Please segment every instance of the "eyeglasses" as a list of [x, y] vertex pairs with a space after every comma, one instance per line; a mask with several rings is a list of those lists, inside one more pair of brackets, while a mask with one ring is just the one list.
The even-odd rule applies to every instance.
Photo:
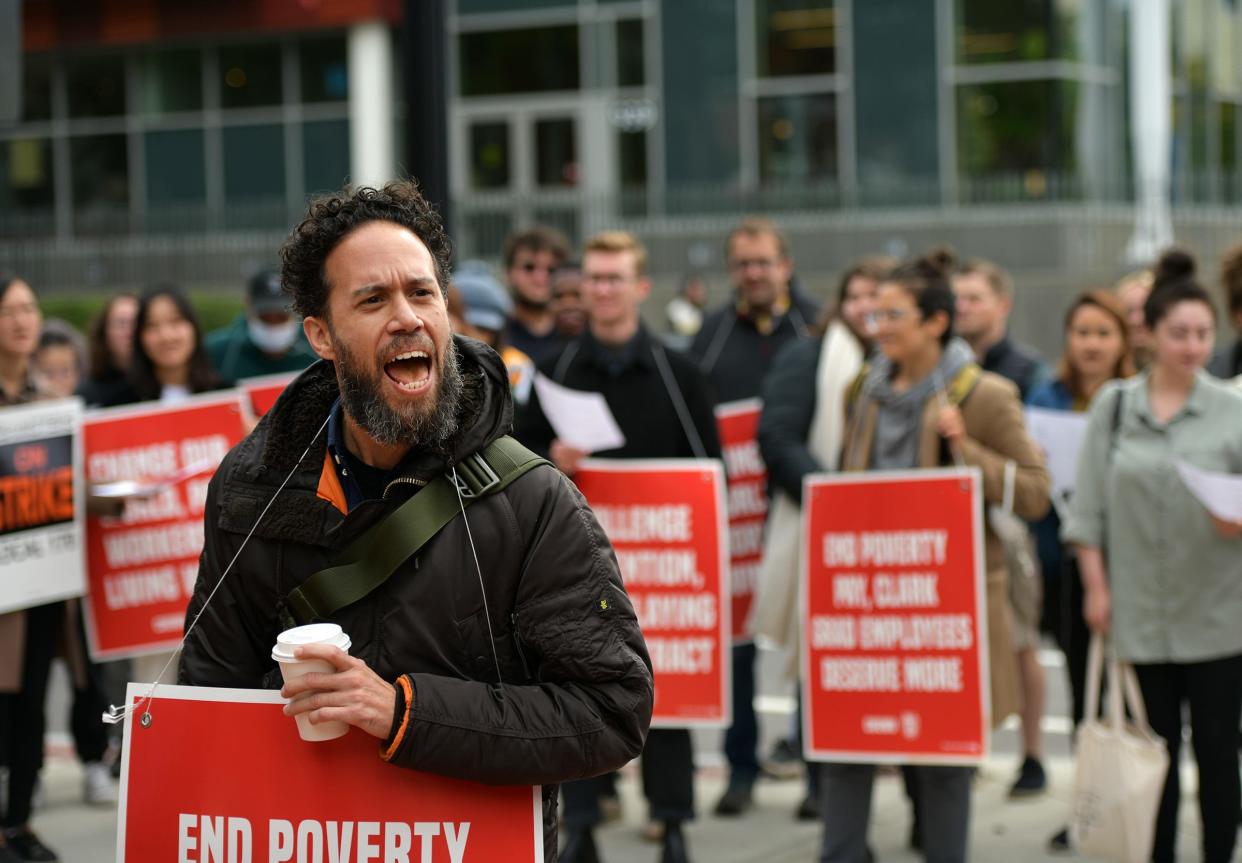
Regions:
[[540, 264], [532, 262], [525, 262], [516, 266], [517, 268], [527, 273], [543, 272], [550, 273], [556, 268], [552, 265], [544, 264]]
[[21, 316], [32, 316], [38, 314], [38, 306], [34, 303], [17, 303], [6, 306], [0, 306], [0, 318], [7, 319], [12, 319]]
[[611, 287], [619, 287], [633, 281], [635, 277], [618, 273], [587, 273], [583, 272], [582, 281], [584, 285], [599, 285]]
[[883, 323], [896, 323], [910, 316], [911, 312], [909, 309], [893, 308], [895, 309], [883, 309], [870, 312], [864, 316], [863, 320], [868, 327], [876, 327]]

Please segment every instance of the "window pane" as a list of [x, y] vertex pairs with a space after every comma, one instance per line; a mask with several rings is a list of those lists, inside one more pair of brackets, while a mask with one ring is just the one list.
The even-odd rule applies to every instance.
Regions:
[[617, 84], [621, 86], [642, 86], [645, 82], [644, 44], [643, 39], [643, 22], [638, 19], [619, 20], [616, 24]]
[[1077, 169], [1074, 145], [1076, 86], [1071, 82], [1046, 80], [962, 86], [958, 93], [958, 157], [963, 179], [985, 181], [969, 194], [973, 197], [1045, 197], [1057, 194], [1057, 182], [1071, 181]]
[[346, 45], [344, 37], [340, 36], [307, 38], [300, 44], [300, 76], [302, 101], [308, 103], [345, 101], [348, 96]]
[[186, 130], [150, 132], [145, 135], [145, 150], [147, 197], [149, 204], [158, 205], [179, 202], [203, 203], [206, 193], [205, 172], [204, 137], [202, 130]]
[[76, 231], [89, 233], [102, 232], [108, 233], [125, 230], [128, 216], [128, 169], [127, 144], [125, 135], [100, 136], [71, 138], [70, 145], [72, 172], [72, 192]]
[[578, 168], [576, 156], [575, 125], [572, 119], [537, 120], [534, 127], [536, 180], [539, 186], [575, 186], [578, 181]]
[[762, 98], [758, 103], [759, 164], [760, 180], [766, 183], [791, 183], [809, 180], [835, 179], [837, 172], [837, 140], [835, 96], [830, 94]]
[[222, 46], [219, 55], [219, 66], [222, 77], [221, 88], [221, 104], [226, 108], [265, 106], [281, 104], [282, 98], [281, 54], [279, 45], [271, 43]]
[[305, 122], [302, 133], [304, 160], [304, 190], [307, 195], [315, 195], [338, 190], [346, 183], [350, 172], [350, 154], [349, 125], [347, 120]]
[[24, 57], [23, 72], [22, 117], [23, 121], [44, 121], [51, 118], [50, 59], [46, 56], [28, 54]]
[[829, 74], [835, 72], [835, 11], [832, 0], [755, 0], [757, 73], [760, 77], [794, 75], [808, 75]]
[[1080, 13], [1078, 0], [957, 0], [957, 19], [959, 28], [958, 49], [958, 62], [967, 64], [1054, 59], [1078, 59], [1080, 55], [1079, 37]]
[[227, 128], [223, 130], [224, 178], [227, 225], [231, 228], [280, 227], [285, 223], [285, 187], [283, 129], [279, 124], [262, 126]]
[[646, 213], [646, 192], [648, 181], [647, 150], [647, 134], [643, 131], [618, 132], [619, 175], [619, 183], [621, 191], [621, 213], [626, 216], [640, 216]]
[[126, 110], [124, 62], [122, 56], [73, 57], [66, 62], [69, 115], [75, 117], [110, 116], [124, 114]]
[[14, 140], [0, 143], [0, 235], [13, 236], [49, 233], [53, 227], [54, 198], [51, 147], [48, 140]]
[[142, 58], [142, 74], [141, 83], [143, 107], [147, 113], [166, 113], [199, 110], [202, 106], [202, 62], [200, 50], [191, 48], [155, 51], [147, 54]]
[[489, 32], [467, 33], [460, 37], [460, 75], [462, 95], [468, 96], [567, 90], [576, 90], [579, 85], [578, 27], [574, 25]]
[[471, 187], [475, 189], [494, 189], [508, 187], [510, 180], [509, 125], [504, 121], [475, 123], [471, 125], [469, 146], [470, 152]]

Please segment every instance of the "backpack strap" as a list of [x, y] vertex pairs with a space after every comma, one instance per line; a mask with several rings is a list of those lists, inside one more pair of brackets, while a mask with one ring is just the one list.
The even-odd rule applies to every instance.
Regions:
[[962, 404], [971, 393], [982, 377], [983, 371], [980, 366], [972, 362], [965, 365], [957, 372], [947, 388], [946, 394], [949, 404], [955, 406]]
[[455, 465], [458, 483], [455, 488], [450, 474], [438, 476], [384, 519], [357, 538], [345, 549], [336, 565], [315, 573], [288, 594], [279, 609], [281, 624], [287, 628], [329, 618], [338, 611], [364, 598], [381, 585], [407, 560], [414, 555], [467, 506], [484, 497], [501, 492], [517, 479], [534, 468], [549, 463], [526, 448], [510, 436], [503, 436]]

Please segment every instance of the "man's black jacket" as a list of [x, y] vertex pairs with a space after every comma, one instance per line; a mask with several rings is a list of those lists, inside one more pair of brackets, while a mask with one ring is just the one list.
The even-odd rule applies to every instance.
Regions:
[[[455, 518], [371, 595], [332, 616], [352, 639], [352, 652], [389, 682], [405, 675], [414, 693], [408, 721], [381, 749], [390, 762], [419, 770], [492, 784], [543, 784], [545, 852], [550, 862], [556, 855], [555, 783], [600, 774], [624, 765], [641, 751], [653, 708], [651, 664], [609, 542], [579, 493], [559, 471], [543, 465], [466, 510], [486, 589], [486, 607], [463, 519]], [[345, 515], [318, 491], [325, 464], [325, 434], [316, 435], [338, 393], [333, 365], [318, 362], [292, 383], [250, 436], [229, 453], [210, 484], [205, 513], [205, 545], [186, 622], [194, 619], [266, 503], [292, 469], [291, 478], [189, 637], [179, 667], [180, 684], [258, 688], [279, 679], [269, 653], [281, 628], [277, 614], [282, 598], [310, 575], [332, 564], [337, 553], [435, 475], [509, 431], [513, 415], [507, 376], [498, 355], [477, 342], [456, 337], [465, 382], [458, 435], [449, 453], [422, 452], [407, 462], [407, 480], [390, 484], [387, 499], [364, 502]], [[497, 681], [492, 648], [498, 654], [502, 681]]]
[[[592, 453], [595, 457], [619, 459], [721, 457], [719, 439], [713, 412], [714, 404], [707, 382], [688, 357], [663, 347], [643, 326], [621, 351], [612, 351], [597, 341], [588, 329], [558, 354], [538, 366], [541, 373], [569, 389], [602, 394], [627, 441], [620, 448]], [[556, 434], [544, 414], [536, 392], [519, 413], [514, 432], [519, 441], [545, 456]], [[691, 430], [681, 421], [670, 385], [675, 387], [684, 401]], [[700, 452], [690, 439], [695, 434], [703, 446]], [[666, 381], [660, 367], [661, 360], [672, 381]]]

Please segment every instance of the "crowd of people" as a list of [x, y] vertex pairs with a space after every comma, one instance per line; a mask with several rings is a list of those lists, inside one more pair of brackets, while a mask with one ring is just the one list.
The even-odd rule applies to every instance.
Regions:
[[[1030, 525], [1025, 549], [988, 525], [985, 588], [992, 723], [1019, 717], [1023, 752], [1009, 794], [1041, 794], [1048, 784], [1040, 731], [1046, 683], [1037, 652], [1047, 636], [1065, 653], [1074, 725], [1084, 722], [1087, 646], [1092, 633], [1108, 633], [1118, 658], [1134, 665], [1151, 721], [1176, 765], [1187, 705], [1198, 770], [1205, 862], [1232, 859], [1241, 802], [1238, 757], [1242, 688], [1242, 524], [1217, 520], [1192, 498], [1174, 469], [1175, 458], [1221, 473], [1242, 473], [1242, 350], [1242, 246], [1227, 254], [1220, 269], [1229, 324], [1239, 336], [1216, 350], [1219, 309], [1190, 255], [1177, 249], [1107, 289], [1087, 290], [1064, 313], [1064, 352], [1053, 365], [1009, 337], [1016, 286], [999, 265], [938, 250], [903, 262], [873, 255], [846, 266], [826, 307], [801, 288], [788, 242], [776, 223], [747, 217], [723, 238], [729, 295], [710, 308], [703, 276], [687, 277], [663, 315], [643, 312], [652, 289], [644, 246], [619, 230], [595, 234], [576, 252], [559, 232], [539, 226], [514, 233], [502, 249], [500, 279], [481, 261], [460, 262], [443, 285], [451, 329], [491, 348], [503, 364], [514, 407], [513, 435], [572, 479], [583, 459], [720, 458], [715, 405], [761, 397], [759, 444], [768, 472], [771, 502], [753, 628], [762, 643], [786, 652], [789, 684], [798, 675], [798, 540], [803, 479], [813, 473], [974, 466], [982, 472], [984, 498]], [[84, 336], [62, 322], [42, 319], [35, 287], [16, 277], [0, 278], [0, 405], [79, 394], [89, 407], [178, 402], [245, 378], [304, 370], [319, 357], [345, 359], [312, 310], [291, 303], [286, 271], [264, 270], [248, 280], [244, 311], [224, 330], [204, 334], [187, 294], [170, 284], [110, 297]], [[110, 702], [108, 675], [88, 657], [76, 600], [0, 615], [0, 760], [6, 772], [0, 797], [0, 862], [58, 859], [29, 827], [42, 761], [49, 666], [59, 653], [73, 670], [72, 726], [89, 802], [112, 803], [116, 793], [106, 766], [116, 747], [96, 720]], [[649, 819], [644, 831], [666, 863], [692, 860], [683, 825], [695, 817], [694, 753], [689, 729], [659, 728], [647, 733], [640, 771]], [[867, 839], [874, 764], [808, 764], [798, 818], [823, 822], [822, 863], [861, 863], [871, 857]], [[972, 769], [923, 765], [902, 769], [911, 806], [910, 843], [935, 863], [968, 859]], [[732, 721], [722, 744], [730, 773], [714, 816], [745, 818], [765, 768], [755, 707], [757, 647], [749, 642], [732, 647]], [[619, 449], [588, 453], [559, 440], [533, 385], [538, 374], [568, 388], [602, 395], [626, 440]], [[574, 863], [606, 859], [594, 831], [618, 806], [615, 773], [565, 783], [559, 860]], [[1089, 414], [1077, 485], [1069, 496], [1053, 495], [1043, 455], [1024, 422], [1023, 405]], [[1177, 769], [1169, 771], [1157, 820], [1153, 861], [1173, 862], [1180, 790]], [[374, 469], [343, 454], [358, 476], [354, 496], [365, 501]], [[798, 722], [771, 761], [801, 755]], [[1068, 848], [1069, 831], [1049, 824], [1052, 847]]]

